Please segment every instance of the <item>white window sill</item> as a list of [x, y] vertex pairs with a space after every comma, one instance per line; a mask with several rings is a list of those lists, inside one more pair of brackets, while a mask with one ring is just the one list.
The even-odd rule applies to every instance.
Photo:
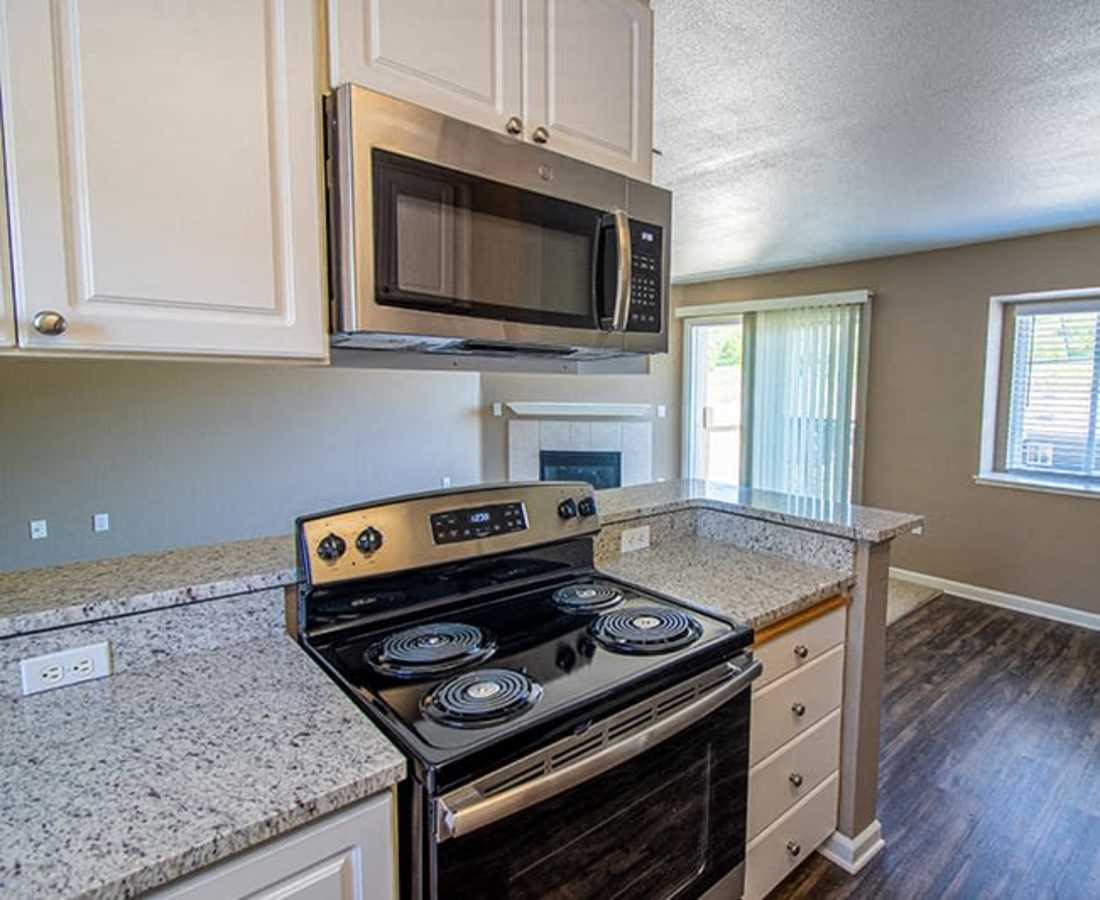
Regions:
[[1046, 479], [999, 472], [990, 472], [978, 475], [974, 479], [975, 483], [980, 485], [1041, 492], [1072, 496], [1100, 499], [1100, 486], [1085, 482], [1076, 482], [1052, 479]]

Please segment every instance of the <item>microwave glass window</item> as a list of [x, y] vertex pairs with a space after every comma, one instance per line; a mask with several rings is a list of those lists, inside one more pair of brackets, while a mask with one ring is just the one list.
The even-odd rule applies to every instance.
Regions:
[[375, 149], [372, 153], [375, 187], [376, 298], [378, 303], [515, 321], [583, 328], [596, 327], [593, 275], [601, 211]]

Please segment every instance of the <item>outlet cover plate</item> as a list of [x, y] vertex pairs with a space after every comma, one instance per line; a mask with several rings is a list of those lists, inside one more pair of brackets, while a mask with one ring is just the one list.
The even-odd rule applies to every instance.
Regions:
[[621, 553], [629, 553], [647, 548], [650, 544], [650, 526], [646, 525], [624, 530], [621, 534]]
[[111, 673], [111, 653], [109, 640], [21, 660], [20, 666], [23, 694], [27, 695], [104, 677]]

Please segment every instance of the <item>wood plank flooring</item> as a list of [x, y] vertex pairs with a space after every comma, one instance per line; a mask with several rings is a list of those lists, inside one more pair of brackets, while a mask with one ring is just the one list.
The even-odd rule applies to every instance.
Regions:
[[879, 814], [888, 846], [855, 878], [816, 855], [769, 895], [769, 900], [984, 900], [1100, 899], [1100, 634], [945, 595], [888, 628], [880, 776]]

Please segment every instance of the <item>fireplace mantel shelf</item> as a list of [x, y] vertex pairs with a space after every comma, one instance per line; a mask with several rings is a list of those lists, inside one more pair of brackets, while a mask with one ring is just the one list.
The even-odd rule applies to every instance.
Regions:
[[530, 401], [509, 401], [502, 404], [494, 404], [494, 415], [503, 415], [502, 405], [516, 416], [533, 417], [609, 418], [653, 418], [654, 404], [638, 403], [594, 403]]

